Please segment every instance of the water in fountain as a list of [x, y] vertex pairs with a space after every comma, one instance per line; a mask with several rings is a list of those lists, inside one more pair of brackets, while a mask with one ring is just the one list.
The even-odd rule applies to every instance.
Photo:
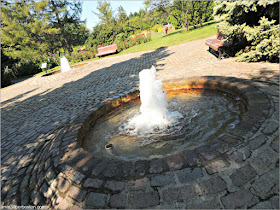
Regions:
[[163, 129], [173, 124], [177, 119], [183, 116], [177, 111], [173, 112], [169, 112], [167, 107], [167, 103], [166, 99], [165, 94], [162, 89], [162, 84], [161, 80], [156, 80], [156, 70], [154, 66], [150, 69], [146, 69], [142, 70], [139, 74], [140, 82], [140, 97], [141, 103], [140, 110], [140, 114], [132, 118], [128, 123], [128, 128], [131, 134], [151, 133], [154, 129], [155, 130]]
[[64, 56], [60, 58], [61, 69], [61, 73], [62, 72], [70, 71], [71, 69], [68, 61], [66, 57]]

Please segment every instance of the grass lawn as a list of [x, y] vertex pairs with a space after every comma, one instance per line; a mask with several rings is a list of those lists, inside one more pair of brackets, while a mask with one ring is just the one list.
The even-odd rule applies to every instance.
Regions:
[[[121, 51], [120, 53], [106, 56], [107, 57], [109, 57], [121, 55], [125, 54], [138, 52], [145, 51], [155, 50], [161, 47], [167, 47], [176, 45], [195, 40], [197, 40], [209, 37], [214, 35], [217, 33], [216, 22], [210, 21], [212, 22], [205, 23], [209, 25], [206, 25], [200, 28], [195, 29], [194, 30], [192, 26], [188, 32], [186, 32], [182, 29], [174, 30], [170, 32], [170, 33], [166, 35], [162, 35], [162, 33], [157, 33], [152, 35], [152, 40], [149, 42], [135, 46], [125, 50]], [[95, 58], [93, 59], [92, 59], [80, 62], [78, 63], [82, 63], [100, 59], [101, 58]], [[48, 72], [50, 72], [56, 70], [60, 68], [60, 66], [56, 67], [47, 71]], [[39, 73], [34, 75], [35, 76], [42, 75], [46, 73], [45, 71]], [[77, 63], [70, 63], [70, 65], [79, 64]]]
[[195, 40], [203, 39], [216, 34], [217, 33], [217, 29], [216, 27], [217, 23], [213, 23], [213, 24], [205, 26], [186, 32], [182, 29], [175, 30], [171, 32], [167, 35], [162, 35], [162, 33], [153, 34], [152, 36], [152, 40], [149, 42], [129, 48], [117, 54], [117, 55], [121, 55], [131, 53], [153, 50], [157, 49], [161, 47], [167, 47], [176, 45]]

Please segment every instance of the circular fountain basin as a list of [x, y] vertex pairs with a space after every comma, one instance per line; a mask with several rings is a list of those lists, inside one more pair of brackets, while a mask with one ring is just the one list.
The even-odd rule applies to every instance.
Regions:
[[139, 113], [140, 102], [138, 94], [138, 90], [134, 92], [110, 101], [97, 109], [89, 120], [92, 119], [90, 124], [87, 127], [87, 131], [83, 138], [79, 138], [81, 146], [94, 156], [99, 158], [125, 160], [125, 161], [161, 158], [179, 153], [185, 150], [191, 150], [205, 144], [213, 144], [222, 136], [230, 131], [241, 121], [246, 108], [244, 101], [240, 95], [233, 94], [232, 91], [225, 91], [218, 88], [208, 88], [200, 85], [192, 84], [191, 86], [177, 82], [167, 82], [164, 86], [168, 103], [168, 109], [172, 112], [178, 111], [182, 116], [174, 123], [164, 129], [159, 129], [155, 128], [145, 133], [135, 133], [132, 128], [127, 128], [128, 121], [133, 117]]

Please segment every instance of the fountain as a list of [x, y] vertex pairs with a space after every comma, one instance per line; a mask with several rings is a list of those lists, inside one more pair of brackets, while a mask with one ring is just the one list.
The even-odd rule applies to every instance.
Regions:
[[187, 83], [179, 81], [166, 86], [162, 90], [162, 82], [156, 79], [156, 70], [153, 66], [151, 69], [144, 69], [139, 73], [140, 83], [140, 100], [135, 92], [115, 99], [110, 102], [104, 102], [86, 121], [85, 128], [81, 129], [86, 133], [80, 135], [84, 137], [78, 139], [83, 148], [97, 157], [108, 159], [129, 160], [135, 160], [161, 158], [179, 153], [187, 149], [193, 149], [204, 144], [215, 143], [216, 140], [235, 127], [242, 119], [245, 108], [244, 103], [238, 98], [228, 92], [213, 88], [208, 89], [193, 82]]
[[66, 57], [64, 56], [60, 58], [61, 71], [62, 73], [65, 72], [72, 70], [71, 69], [68, 61]]
[[156, 70], [154, 66], [150, 69], [146, 69], [142, 70], [139, 74], [140, 82], [140, 97], [141, 103], [140, 110], [141, 114], [134, 117], [129, 121], [127, 129], [135, 131], [131, 133], [132, 135], [138, 133], [148, 133], [152, 131], [150, 130], [157, 129], [163, 129], [171, 125], [178, 118], [183, 116], [178, 112], [169, 112], [168, 109], [165, 94], [162, 89], [162, 84], [161, 80], [156, 80]]

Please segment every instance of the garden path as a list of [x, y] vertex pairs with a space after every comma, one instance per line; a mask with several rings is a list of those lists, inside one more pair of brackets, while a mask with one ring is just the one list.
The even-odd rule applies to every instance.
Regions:
[[[279, 65], [264, 62], [258, 63], [250, 63], [234, 62], [232, 58], [220, 60], [208, 52], [203, 39], [153, 51], [142, 52], [117, 56], [112, 56], [93, 61], [72, 71], [45, 77], [38, 76], [2, 89], [1, 94], [2, 109], [1, 130], [1, 205], [41, 205], [59, 209], [71, 208], [197, 208], [277, 208], [279, 204], [279, 136], [278, 132], [279, 124]], [[122, 180], [111, 171], [98, 164], [86, 167], [88, 159], [84, 152], [76, 143], [69, 140], [72, 135], [77, 135], [77, 127], [73, 123], [78, 117], [106, 99], [111, 97], [118, 96], [124, 92], [138, 89], [139, 80], [138, 73], [143, 69], [151, 67], [152, 64], [157, 68], [157, 76], [163, 80], [201, 76], [214, 76], [233, 77], [247, 80], [256, 86], [260, 91], [266, 95], [270, 108], [259, 129], [249, 145], [242, 145], [234, 146], [226, 152], [229, 158], [228, 163], [209, 172], [206, 167], [184, 168], [178, 166], [175, 170], [164, 172], [158, 163], [156, 169], [154, 163], [144, 163], [134, 164], [131, 171], [144, 169], [143, 173], [136, 179]], [[181, 157], [176, 157], [168, 160], [167, 164], [180, 165]], [[74, 155], [69, 164], [62, 162], [66, 154]], [[96, 173], [107, 174], [107, 179], [99, 179]], [[69, 136], [65, 135], [65, 130], [70, 130], [74, 133]], [[203, 159], [205, 153], [201, 152], [195, 155]], [[69, 165], [78, 165], [81, 170]], [[209, 150], [207, 154], [216, 152]]]

